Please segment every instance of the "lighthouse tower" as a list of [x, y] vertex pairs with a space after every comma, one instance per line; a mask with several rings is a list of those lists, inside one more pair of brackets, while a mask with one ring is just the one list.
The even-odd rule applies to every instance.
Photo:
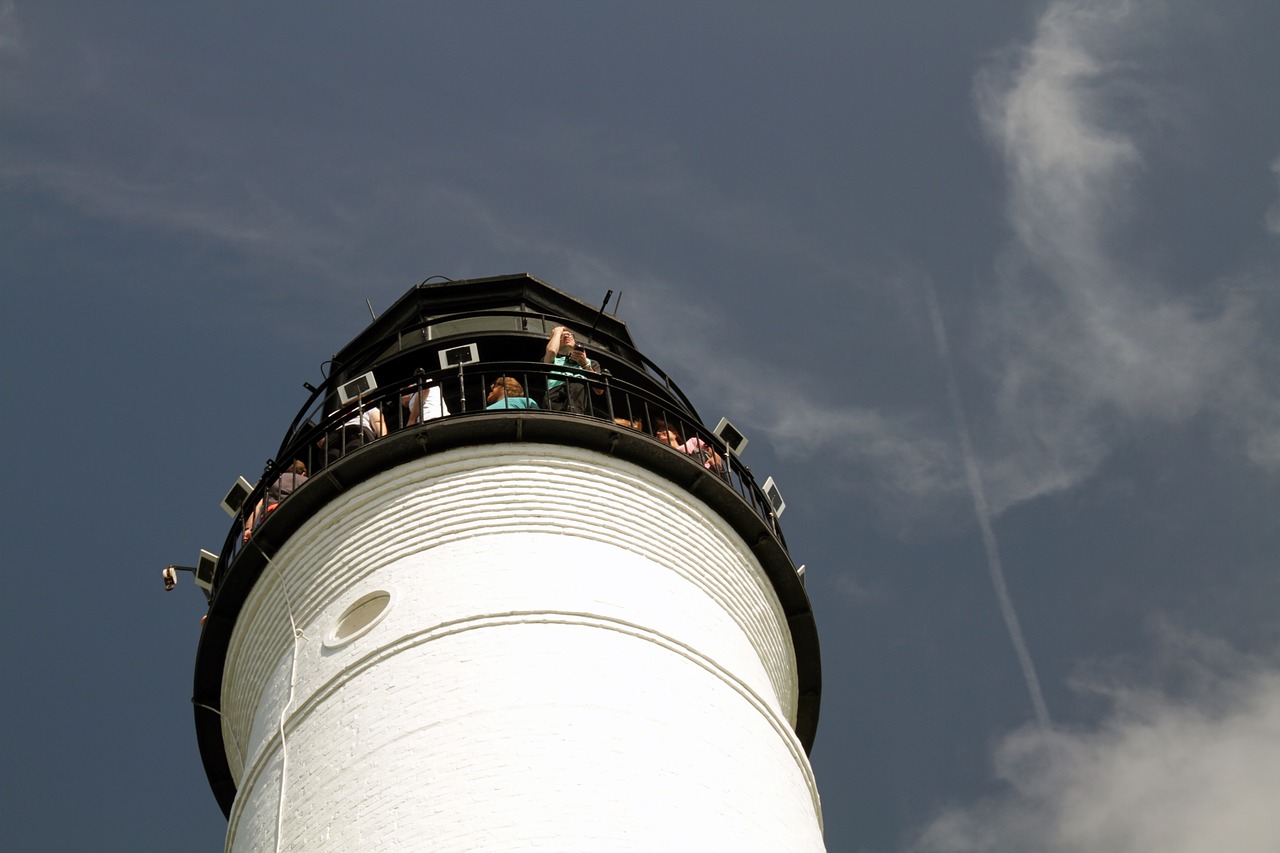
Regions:
[[[735, 455], [735, 434], [708, 430], [676, 383], [636, 348], [624, 322], [526, 275], [417, 285], [332, 358], [328, 378], [302, 407], [258, 485], [228, 500], [236, 518], [206, 584], [212, 598], [197, 657], [193, 702], [200, 751], [213, 792], [228, 818], [227, 851], [823, 851], [819, 798], [807, 757], [817, 726], [820, 688], [819, 646], [809, 600], [778, 525], [777, 491], [762, 488]], [[587, 357], [543, 363], [556, 327], [570, 328]], [[516, 408], [531, 399], [543, 404], [549, 385], [558, 407]]]

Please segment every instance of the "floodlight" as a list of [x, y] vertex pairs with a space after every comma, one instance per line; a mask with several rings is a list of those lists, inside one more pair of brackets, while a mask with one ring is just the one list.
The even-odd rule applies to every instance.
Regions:
[[785, 509], [786, 505], [772, 476], [770, 476], [765, 482], [762, 488], [764, 494], [769, 503], [772, 512], [775, 519], [780, 517]]
[[341, 404], [345, 405], [378, 388], [373, 372], [368, 372], [338, 387], [338, 396]]
[[241, 475], [237, 479], [221, 502], [221, 506], [227, 514], [233, 518], [237, 516], [254, 487]]
[[442, 350], [438, 354], [439, 362], [442, 369], [446, 369], [465, 364], [479, 361], [478, 350], [476, 343], [472, 343]]
[[724, 441], [728, 449], [737, 456], [741, 456], [749, 440], [725, 418], [721, 418], [713, 433]]
[[196, 585], [209, 594], [212, 590], [214, 577], [219, 557], [201, 548], [194, 573]]

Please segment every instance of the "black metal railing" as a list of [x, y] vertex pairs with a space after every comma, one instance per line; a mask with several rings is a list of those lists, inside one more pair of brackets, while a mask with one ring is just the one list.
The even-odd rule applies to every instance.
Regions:
[[[346, 405], [327, 411], [319, 395], [300, 413], [275, 458], [269, 461], [258, 484], [243, 504], [221, 551], [217, 573], [218, 582], [260, 526], [270, 521], [270, 510], [288, 497], [277, 499], [271, 487], [300, 461], [310, 477], [346, 456], [397, 432], [416, 429], [437, 419], [517, 412], [534, 417], [549, 413], [610, 422], [664, 446], [717, 477], [759, 517], [786, 548], [769, 501], [747, 468], [743, 467], [720, 439], [673, 400], [638, 385], [612, 377], [607, 373], [524, 361], [520, 362], [474, 362], [446, 370], [417, 370], [408, 381], [382, 386]], [[578, 386], [581, 390], [563, 395], [586, 403], [580, 412], [548, 406], [547, 385], [558, 381]], [[504, 379], [514, 380], [520, 386], [500, 384], [513, 400], [518, 389], [531, 403], [508, 404], [493, 389]]]
[[595, 354], [606, 353], [630, 363], [638, 370], [663, 386], [692, 410], [692, 405], [682, 390], [661, 368], [627, 341], [621, 340], [600, 329], [585, 329], [573, 319], [529, 310], [492, 309], [461, 312], [420, 317], [413, 323], [370, 341], [357, 351], [345, 353], [346, 362], [339, 366], [348, 379], [376, 367], [378, 362], [385, 359], [389, 350], [407, 352], [420, 347], [492, 335], [509, 336], [515, 333], [545, 339], [556, 326], [564, 325], [572, 328]]

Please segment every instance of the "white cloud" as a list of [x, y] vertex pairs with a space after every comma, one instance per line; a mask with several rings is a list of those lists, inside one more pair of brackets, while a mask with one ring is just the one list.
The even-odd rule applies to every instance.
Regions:
[[910, 845], [912, 853], [1127, 853], [1209, 853], [1269, 853], [1280, 848], [1280, 811], [1275, 806], [1280, 784], [1280, 671], [1272, 661], [1246, 657], [1205, 638], [1170, 636], [1161, 651], [1168, 665], [1160, 670], [1172, 686], [1161, 688], [1128, 674], [1084, 679], [1076, 687], [1098, 693], [1110, 702], [1111, 712], [1102, 723], [1087, 730], [1021, 731], [1006, 737], [995, 750], [995, 771], [1007, 788], [1003, 794], [977, 803], [948, 809], [931, 822]]
[[1099, 94], [1109, 68], [1093, 55], [1090, 42], [1126, 25], [1126, 3], [1058, 2], [1041, 19], [1034, 40], [1021, 55], [1022, 62], [1006, 77], [993, 67], [979, 77], [977, 93], [982, 115], [989, 132], [1003, 151], [1010, 180], [1010, 219], [1021, 243], [1041, 262], [1083, 273], [1090, 272], [1100, 259], [1100, 239], [1110, 217], [1109, 203], [1117, 198], [1110, 195], [1129, 168], [1141, 161], [1133, 140], [1099, 125], [1105, 103]]
[[[1140, 80], [1130, 57], [1139, 41], [1159, 38], [1161, 30], [1176, 24], [1164, 3], [1061, 0], [1048, 7], [1026, 48], [991, 64], [976, 79], [975, 96], [985, 128], [1004, 160], [1008, 184], [1006, 213], [1015, 240], [996, 264], [996, 283], [980, 317], [987, 348], [976, 355], [972, 335], [956, 334], [958, 358], [985, 365], [994, 381], [987, 397], [975, 382], [965, 386], [979, 460], [992, 511], [1073, 486], [1089, 476], [1115, 447], [1151, 424], [1179, 424], [1205, 413], [1236, 436], [1235, 446], [1252, 461], [1273, 468], [1280, 465], [1280, 407], [1267, 360], [1274, 357], [1258, 326], [1255, 294], [1201, 282], [1168, 282], [1126, 247], [1123, 236], [1137, 205], [1135, 189], [1144, 174], [1143, 151], [1160, 140], [1140, 119], [1177, 110], [1168, 93]], [[964, 476], [953, 435], [936, 410], [860, 406], [821, 388], [798, 385], [794, 373], [716, 336], [722, 320], [671, 283], [632, 280], [654, 299], [653, 306], [629, 305], [649, 313], [637, 326], [662, 330], [663, 363], [693, 365], [699, 399], [729, 399], [729, 414], [750, 419], [787, 456], [839, 460], [845, 479], [890, 495], [892, 500], [924, 501], [960, 495]]]
[[1177, 423], [1210, 409], [1244, 430], [1246, 447], [1257, 441], [1248, 434], [1258, 406], [1274, 396], [1256, 359], [1265, 353], [1250, 315], [1254, 305], [1241, 296], [1211, 304], [1186, 302], [1124, 250], [1124, 229], [1132, 204], [1132, 188], [1143, 170], [1139, 129], [1133, 129], [1132, 103], [1164, 97], [1135, 83], [1117, 56], [1161, 23], [1162, 3], [1059, 0], [1045, 12], [1029, 45], [1009, 64], [993, 65], [977, 78], [976, 95], [985, 128], [1003, 156], [1009, 183], [1007, 214], [1016, 240], [998, 270], [1000, 299], [990, 315], [992, 350], [1001, 363], [997, 401], [1000, 450], [986, 450], [993, 505], [999, 508], [1080, 481], [1131, 430], [1147, 422]]

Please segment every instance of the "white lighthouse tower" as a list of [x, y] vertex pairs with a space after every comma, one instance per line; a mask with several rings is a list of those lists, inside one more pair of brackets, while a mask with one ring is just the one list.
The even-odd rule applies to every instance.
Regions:
[[[193, 699], [200, 748], [211, 786], [229, 821], [228, 851], [823, 851], [819, 798], [808, 759], [819, 715], [820, 662], [812, 610], [776, 520], [777, 505], [660, 368], [638, 352], [623, 322], [526, 275], [416, 286], [334, 357], [329, 378], [300, 411], [258, 487], [242, 501], [211, 581], [211, 605], [198, 652]], [[586, 368], [541, 360], [558, 325], [570, 328], [586, 351]], [[489, 408], [514, 393], [508, 379], [542, 403], [548, 384], [566, 383], [568, 408]], [[309, 477], [285, 498], [272, 485], [299, 461]]]

